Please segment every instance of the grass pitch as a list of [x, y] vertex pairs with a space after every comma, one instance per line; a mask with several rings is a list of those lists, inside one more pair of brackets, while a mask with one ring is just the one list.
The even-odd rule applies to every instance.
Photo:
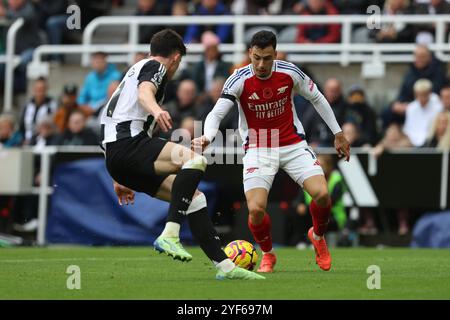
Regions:
[[[314, 261], [314, 254], [313, 250], [278, 249], [278, 262], [275, 273], [266, 275], [267, 279], [262, 281], [218, 281], [214, 279], [216, 271], [209, 261], [198, 248], [188, 248], [195, 258], [187, 264], [175, 261], [164, 255], [157, 253], [150, 248], [69, 248], [18, 248], [0, 249], [0, 299], [181, 299], [272, 299], [450, 299], [450, 250], [386, 249], [332, 249], [333, 265], [331, 271], [327, 272], [320, 270]], [[79, 266], [81, 273], [81, 290], [68, 290], [66, 284], [69, 275], [65, 272], [70, 264]], [[367, 281], [371, 274], [367, 273], [367, 268], [372, 265], [380, 266], [381, 273], [381, 289], [368, 290]]]

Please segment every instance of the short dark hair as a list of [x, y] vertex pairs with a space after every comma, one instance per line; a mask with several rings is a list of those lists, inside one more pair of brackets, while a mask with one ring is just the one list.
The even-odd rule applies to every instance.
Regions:
[[168, 57], [172, 54], [176, 52], [180, 53], [182, 56], [186, 55], [186, 47], [181, 36], [178, 33], [171, 29], [164, 29], [154, 34], [150, 42], [150, 52], [152, 56], [157, 56]]
[[266, 30], [261, 30], [254, 34], [252, 38], [250, 43], [250, 47], [256, 46], [257, 47], [263, 49], [269, 46], [272, 46], [275, 50], [277, 45], [277, 40], [276, 36], [273, 32]]

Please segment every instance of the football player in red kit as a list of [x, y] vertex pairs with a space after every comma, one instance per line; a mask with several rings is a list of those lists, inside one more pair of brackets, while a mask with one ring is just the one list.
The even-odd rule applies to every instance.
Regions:
[[275, 60], [277, 38], [272, 32], [263, 30], [253, 35], [249, 52], [251, 64], [236, 70], [228, 79], [224, 85], [221, 97], [207, 117], [204, 127], [204, 135], [193, 140], [192, 147], [197, 150], [206, 148], [216, 135], [220, 122], [237, 101], [239, 112], [239, 131], [246, 151], [243, 161], [243, 182], [249, 213], [248, 225], [255, 240], [263, 250], [263, 256], [258, 272], [272, 272], [276, 263], [276, 255], [272, 248], [271, 221], [266, 211], [268, 195], [275, 176], [279, 169], [285, 170], [291, 178], [309, 193], [313, 199], [310, 206], [313, 224], [307, 235], [315, 248], [316, 262], [321, 269], [328, 271], [331, 267], [331, 258], [324, 235], [328, 224], [331, 206], [331, 201], [323, 171], [312, 148], [306, 142], [303, 127], [296, 114], [293, 99], [298, 94], [309, 100], [335, 136], [334, 144], [339, 156], [345, 156], [348, 162], [350, 155], [350, 144], [345, 138], [329, 104], [312, 80], [293, 64], [285, 61]]

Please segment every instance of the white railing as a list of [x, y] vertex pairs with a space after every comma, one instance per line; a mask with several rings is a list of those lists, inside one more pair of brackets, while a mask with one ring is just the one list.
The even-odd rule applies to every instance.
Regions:
[[4, 111], [9, 112], [12, 107], [12, 101], [14, 80], [13, 73], [14, 73], [14, 69], [21, 59], [15, 56], [15, 51], [16, 35], [17, 33], [24, 23], [24, 18], [19, 18], [10, 26], [7, 33], [6, 54], [5, 60], [6, 64], [5, 66], [4, 89]]
[[[435, 24], [436, 28], [435, 43], [431, 48], [439, 58], [446, 61], [450, 60], [450, 56], [444, 55], [443, 51], [450, 49], [445, 38], [446, 23], [450, 23], [450, 15], [420, 15], [386, 16], [351, 15], [319, 16], [281, 15], [277, 16], [200, 16], [178, 17], [156, 16], [152, 17], [118, 16], [99, 17], [93, 20], [86, 28], [83, 35], [83, 44], [86, 48], [92, 45], [93, 36], [96, 29], [101, 26], [122, 25], [128, 26], [129, 30], [128, 44], [132, 46], [138, 44], [139, 34], [139, 25], [163, 25], [168, 26], [197, 24], [201, 25], [216, 24], [233, 24], [234, 43], [229, 48], [234, 54], [234, 62], [238, 62], [242, 53], [245, 49], [245, 28], [249, 26], [279, 25], [320, 24], [338, 24], [342, 25], [341, 34], [341, 42], [337, 44], [280, 44], [279, 49], [288, 53], [305, 52], [319, 52], [328, 53], [337, 51], [339, 53], [328, 56], [314, 54], [307, 56], [290, 56], [290, 60], [296, 60], [316, 62], [339, 62], [344, 66], [351, 62], [361, 62], [370, 60], [370, 56], [352, 55], [353, 52], [385, 53], [406, 52], [410, 53], [415, 46], [411, 45], [406, 47], [401, 44], [357, 44], [351, 43], [352, 26], [357, 25], [365, 25], [369, 22], [372, 23], [401, 22], [413, 24]], [[381, 61], [388, 60], [399, 61], [391, 54], [386, 56], [381, 55]], [[83, 54], [82, 62], [83, 66], [87, 66], [89, 62], [89, 54]], [[132, 56], [130, 52], [123, 61], [132, 62]], [[400, 58], [410, 60], [411, 54]], [[223, 52], [228, 53], [225, 49], [221, 48]]]

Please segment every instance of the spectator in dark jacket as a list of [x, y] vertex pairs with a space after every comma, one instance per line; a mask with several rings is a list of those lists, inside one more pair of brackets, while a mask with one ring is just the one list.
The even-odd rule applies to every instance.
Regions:
[[[232, 39], [230, 39], [232, 29], [232, 25], [227, 24], [211, 25], [200, 25], [194, 24], [189, 26], [186, 32], [184, 39], [185, 43], [199, 42], [203, 33], [208, 30], [212, 31], [217, 34], [220, 39], [220, 43], [228, 42]], [[194, 14], [195, 15], [203, 16], [212, 15], [229, 15], [230, 13], [223, 3], [218, 0], [202, 0], [200, 5]]]
[[94, 145], [98, 145], [98, 138], [92, 130], [86, 127], [86, 117], [84, 113], [80, 110], [76, 110], [71, 113], [69, 118], [68, 127], [64, 133], [56, 138], [55, 144], [60, 145], [68, 146], [69, 145], [73, 146]]
[[201, 92], [208, 91], [212, 83], [213, 79], [220, 77], [221, 78], [227, 78], [230, 74], [231, 64], [224, 62], [221, 58], [221, 53], [218, 48], [219, 42], [219, 38], [214, 33], [207, 31], [202, 36], [202, 43], [204, 47], [204, 59], [193, 66], [191, 74], [192, 74], [192, 78], [195, 82], [199, 91]]
[[383, 127], [386, 128], [390, 124], [394, 122], [400, 124], [404, 123], [406, 108], [409, 102], [414, 101], [414, 95], [413, 88], [416, 81], [420, 79], [428, 79], [433, 83], [432, 92], [439, 93], [440, 89], [446, 84], [446, 76], [445, 69], [441, 61], [434, 57], [428, 48], [422, 45], [418, 45], [415, 50], [414, 55], [414, 61], [405, 75], [396, 101], [382, 113]]
[[[151, 16], [166, 15], [170, 14], [169, 7], [167, 6], [167, 2], [163, 1], [151, 0], [138, 0], [136, 13], [134, 14], [137, 16]], [[157, 32], [163, 29], [163, 26], [159, 25], [143, 25], [139, 27], [139, 43], [143, 43], [148, 44], [153, 35]]]
[[366, 144], [374, 145], [378, 141], [377, 126], [376, 122], [377, 118], [376, 114], [373, 110], [367, 103], [364, 91], [362, 87], [356, 85], [351, 87], [347, 99], [348, 107], [345, 116], [346, 122], [350, 122], [355, 124], [359, 128], [360, 132], [359, 138], [361, 145]]
[[[340, 37], [340, 32], [341, 26], [338, 24], [299, 24], [298, 29], [297, 43], [335, 43], [339, 41]], [[339, 14], [338, 10], [330, 3], [325, 0], [308, 0], [306, 6], [302, 12], [302, 15], [335, 15]]]
[[[445, 0], [430, 0], [429, 3], [421, 3], [416, 5], [414, 12], [415, 14], [428, 15], [450, 14], [450, 4]], [[434, 42], [435, 32], [435, 26], [432, 24], [427, 24], [423, 25], [415, 25], [416, 33], [416, 42], [429, 44]], [[446, 33], [448, 36], [448, 24], [446, 27]], [[444, 38], [447, 39], [448, 37]]]

